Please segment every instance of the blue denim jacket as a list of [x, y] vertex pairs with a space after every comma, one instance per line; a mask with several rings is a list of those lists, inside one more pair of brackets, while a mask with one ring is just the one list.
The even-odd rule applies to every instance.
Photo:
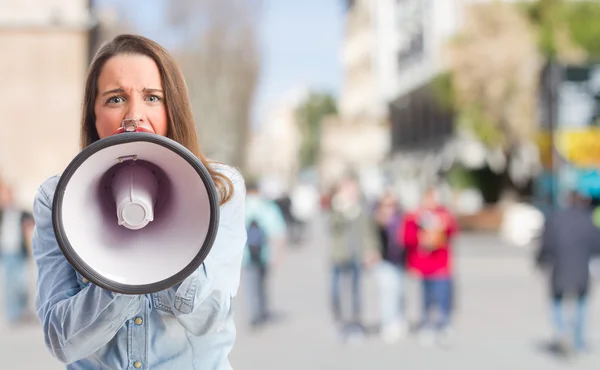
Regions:
[[53, 230], [51, 212], [53, 196], [58, 182], [58, 175], [47, 180], [39, 187], [34, 203], [35, 232], [33, 239], [33, 252], [38, 272], [37, 295], [37, 315], [43, 325], [46, 345], [56, 358], [67, 365], [67, 369], [169, 369], [184, 370], [191, 369], [214, 370], [231, 369], [228, 358], [236, 337], [232, 306], [232, 300], [238, 290], [243, 252], [246, 240], [244, 203], [245, 187], [243, 177], [231, 167], [219, 166], [217, 169], [228, 176], [234, 184], [235, 192], [233, 198], [222, 206], [218, 233], [211, 252], [201, 267], [180, 284], [167, 290], [152, 294], [131, 296], [110, 292], [90, 283], [71, 267], [59, 248]]

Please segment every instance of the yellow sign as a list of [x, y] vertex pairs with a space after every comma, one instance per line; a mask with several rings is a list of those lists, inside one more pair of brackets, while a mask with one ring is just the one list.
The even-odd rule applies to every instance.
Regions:
[[[600, 128], [594, 127], [574, 130], [561, 130], [555, 133], [555, 146], [559, 155], [568, 162], [580, 168], [600, 168]], [[551, 147], [550, 133], [544, 132], [538, 136], [538, 143], [542, 164], [546, 167], [550, 165], [552, 152]]]
[[567, 161], [578, 167], [591, 168], [600, 167], [600, 128], [595, 127], [585, 128], [586, 129], [563, 131], [559, 132], [555, 139], [555, 145], [559, 154]]

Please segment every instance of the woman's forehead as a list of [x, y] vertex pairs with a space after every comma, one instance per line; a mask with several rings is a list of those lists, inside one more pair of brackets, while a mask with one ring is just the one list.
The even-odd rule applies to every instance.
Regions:
[[160, 72], [154, 60], [148, 56], [140, 55], [121, 54], [108, 59], [102, 69], [98, 78], [98, 86], [101, 88], [128, 88], [141, 90], [145, 88], [161, 88], [162, 82]]

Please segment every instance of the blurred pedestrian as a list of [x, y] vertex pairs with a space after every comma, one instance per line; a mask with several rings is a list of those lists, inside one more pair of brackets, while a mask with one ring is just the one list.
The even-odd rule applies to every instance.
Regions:
[[4, 271], [4, 288], [7, 319], [12, 326], [32, 321], [32, 314], [28, 309], [28, 304], [30, 300], [29, 287], [28, 262], [31, 257], [29, 246], [29, 239], [33, 225], [33, 218], [31, 214], [18, 207], [15, 202], [13, 190], [8, 184], [2, 183], [0, 187], [0, 258]]
[[403, 240], [396, 237], [402, 226], [402, 214], [396, 198], [389, 190], [383, 194], [377, 205], [374, 213], [379, 239], [379, 250], [373, 254], [373, 259], [370, 263], [373, 267], [374, 274], [378, 287], [380, 314], [380, 330], [382, 339], [387, 342], [394, 342], [403, 336], [406, 332], [406, 326], [403, 308], [404, 304], [404, 290], [405, 252]]
[[423, 301], [421, 322], [419, 326], [419, 339], [422, 344], [428, 346], [435, 344], [436, 340], [441, 345], [449, 345], [451, 330], [451, 321], [453, 302], [452, 240], [458, 230], [457, 222], [451, 212], [441, 204], [437, 190], [432, 187], [426, 190], [420, 206], [415, 210], [406, 214], [399, 238], [404, 241], [407, 254], [407, 262], [410, 272], [421, 279]]
[[[590, 262], [593, 256], [600, 253], [600, 230], [595, 226], [589, 201], [576, 192], [571, 192], [569, 204], [566, 208], [553, 211], [547, 217], [542, 237], [541, 245], [536, 256], [536, 263], [540, 267], [548, 270], [549, 283], [554, 334], [553, 342], [551, 347], [560, 354], [569, 354], [572, 350], [581, 351], [586, 349], [585, 329], [587, 324], [588, 300], [590, 289]], [[564, 311], [566, 302], [573, 302], [575, 306], [575, 312], [572, 320], [566, 320]], [[572, 328], [566, 322], [574, 323]]]
[[[331, 266], [332, 276], [331, 299], [334, 319], [343, 339], [361, 338], [366, 333], [362, 320], [362, 304], [361, 283], [363, 263], [376, 247], [375, 234], [372, 221], [358, 182], [353, 176], [346, 176], [338, 185], [332, 197], [331, 204], [330, 226], [331, 238]], [[343, 296], [351, 296], [350, 311], [350, 317], [344, 314]]]
[[270, 272], [280, 259], [283, 252], [287, 232], [285, 220], [277, 204], [272, 200], [261, 194], [256, 183], [248, 181], [247, 186], [246, 209], [246, 219], [247, 241], [244, 257], [244, 270], [245, 274], [244, 283], [247, 289], [247, 294], [249, 305], [250, 326], [254, 328], [259, 328], [268, 321], [271, 315], [269, 304], [268, 283], [268, 276]]

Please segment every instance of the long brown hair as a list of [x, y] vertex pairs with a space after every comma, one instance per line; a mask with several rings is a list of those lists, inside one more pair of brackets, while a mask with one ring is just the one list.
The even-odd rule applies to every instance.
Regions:
[[94, 106], [98, 91], [98, 78], [105, 63], [111, 58], [117, 55], [124, 54], [142, 55], [152, 58], [157, 65], [161, 76], [165, 100], [168, 122], [167, 137], [181, 144], [198, 157], [210, 173], [220, 195], [221, 204], [226, 203], [233, 195], [233, 185], [230, 179], [212, 168], [211, 163], [200, 151], [187, 89], [183, 75], [177, 64], [168, 52], [156, 42], [141, 36], [124, 34], [116, 37], [102, 46], [95, 56], [89, 68], [86, 81], [81, 124], [81, 149], [100, 139], [95, 124], [95, 117]]

